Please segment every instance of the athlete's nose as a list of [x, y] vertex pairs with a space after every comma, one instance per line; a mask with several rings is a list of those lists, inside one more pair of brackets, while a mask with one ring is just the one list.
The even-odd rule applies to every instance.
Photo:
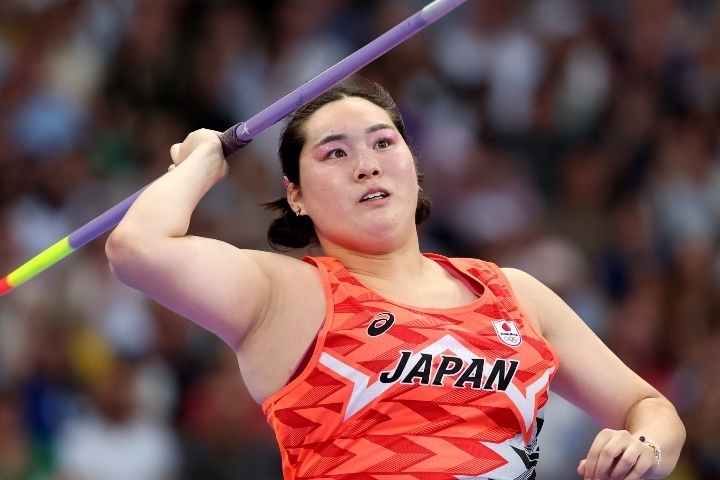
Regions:
[[382, 171], [378, 162], [372, 154], [361, 154], [358, 160], [355, 172], [355, 179], [359, 181], [369, 177], [382, 175]]

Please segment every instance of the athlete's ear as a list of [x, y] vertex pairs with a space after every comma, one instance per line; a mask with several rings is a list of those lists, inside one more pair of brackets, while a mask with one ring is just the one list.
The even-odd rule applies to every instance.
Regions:
[[303, 210], [304, 205], [302, 201], [302, 192], [301, 188], [297, 186], [293, 183], [289, 182], [287, 186], [287, 191], [286, 196], [287, 200], [293, 211], [297, 212]]

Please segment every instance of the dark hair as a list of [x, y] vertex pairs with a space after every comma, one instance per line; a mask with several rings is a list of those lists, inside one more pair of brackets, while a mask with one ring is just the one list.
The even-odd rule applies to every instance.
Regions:
[[[369, 101], [384, 109], [406, 143], [410, 145], [401, 115], [393, 99], [383, 87], [362, 77], [355, 75], [336, 85], [301, 107], [289, 116], [281, 135], [279, 145], [279, 157], [283, 173], [295, 186], [300, 186], [300, 154], [305, 142], [304, 126], [310, 116], [322, 107], [332, 102], [351, 97], [358, 97]], [[268, 228], [267, 237], [269, 244], [276, 250], [285, 250], [305, 247], [312, 244], [317, 244], [318, 240], [312, 220], [307, 215], [297, 216], [287, 201], [286, 197], [282, 197], [262, 204], [266, 209], [277, 212], [277, 216]], [[419, 196], [415, 216], [415, 224], [419, 225], [430, 217], [431, 203], [421, 192]], [[418, 172], [418, 182], [422, 181], [422, 174]]]

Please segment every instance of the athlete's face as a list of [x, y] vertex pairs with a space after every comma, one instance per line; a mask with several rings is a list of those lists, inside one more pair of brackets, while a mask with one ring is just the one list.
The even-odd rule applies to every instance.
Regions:
[[362, 98], [352, 97], [327, 104], [310, 116], [304, 126], [305, 143], [300, 156], [300, 170], [301, 188], [293, 193], [289, 199], [294, 208], [301, 205], [303, 213], [311, 217], [321, 244], [325, 248], [332, 245], [368, 253], [381, 253], [399, 247], [398, 242], [406, 241], [409, 235], [415, 235], [415, 213], [419, 189], [413, 158], [409, 148], [384, 109]]

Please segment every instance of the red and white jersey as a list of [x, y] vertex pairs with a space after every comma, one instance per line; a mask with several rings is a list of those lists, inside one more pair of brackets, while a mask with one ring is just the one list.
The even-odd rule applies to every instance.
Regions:
[[471, 259], [448, 259], [439, 255], [425, 254], [456, 276], [479, 296], [469, 305], [446, 309], [417, 308], [391, 301], [359, 283], [334, 257], [309, 257], [304, 260], [318, 267], [321, 274], [328, 306], [324, 323], [301, 371], [283, 388], [264, 402], [262, 408], [277, 435], [285, 479], [438, 480], [478, 479], [513, 480], [534, 478], [538, 456], [537, 441], [550, 382], [559, 365], [556, 353], [525, 316], [500, 269], [493, 264]]

